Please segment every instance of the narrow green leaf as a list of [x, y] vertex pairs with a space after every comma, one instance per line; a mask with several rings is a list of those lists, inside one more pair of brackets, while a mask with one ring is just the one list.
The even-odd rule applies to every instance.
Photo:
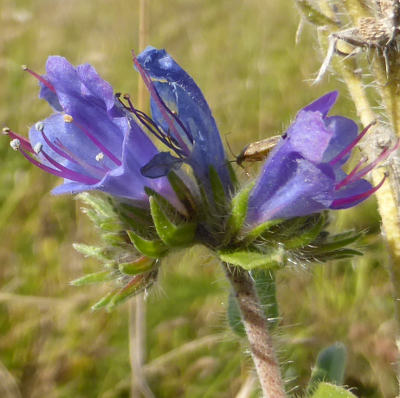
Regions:
[[153, 268], [157, 260], [144, 256], [143, 256], [131, 262], [121, 263], [118, 266], [121, 273], [128, 275], [135, 275], [143, 272], [148, 271]]
[[325, 253], [333, 251], [337, 249], [340, 249], [353, 243], [357, 240], [362, 236], [362, 233], [354, 233], [354, 232], [349, 236], [347, 236], [342, 239], [338, 239], [334, 236], [322, 244], [317, 247], [313, 250], [313, 253]]
[[166, 253], [168, 249], [162, 241], [158, 240], [148, 240], [140, 236], [132, 231], [126, 231], [132, 243], [139, 252], [144, 255], [151, 258], [159, 258], [163, 257]]
[[308, 394], [311, 394], [322, 381], [339, 385], [343, 384], [347, 358], [347, 352], [345, 346], [341, 343], [336, 343], [321, 350], [317, 358], [315, 366], [312, 371], [310, 381], [307, 390]]
[[189, 215], [193, 215], [196, 211], [196, 202], [194, 197], [189, 189], [179, 176], [174, 172], [169, 172], [167, 177], [178, 198], [184, 205], [187, 210]]
[[245, 239], [247, 242], [251, 242], [258, 238], [261, 235], [267, 231], [274, 226], [275, 226], [283, 222], [283, 220], [281, 219], [277, 219], [275, 220], [270, 220], [257, 226], [246, 234]]
[[70, 282], [71, 285], [76, 286], [83, 286], [89, 284], [97, 283], [102, 282], [106, 282], [111, 280], [115, 278], [114, 277], [110, 272], [111, 271], [107, 270], [106, 271], [102, 271], [95, 273], [88, 274], [84, 276], [74, 280]]
[[315, 391], [311, 397], [312, 398], [356, 398], [356, 396], [349, 391], [341, 387], [327, 383], [323, 382], [321, 383], [320, 383]]
[[103, 297], [90, 308], [93, 310], [97, 310], [106, 307], [110, 302], [116, 293], [119, 289], [114, 289], [114, 290], [110, 292], [106, 295]]
[[105, 198], [98, 194], [91, 194], [84, 192], [77, 195], [77, 199], [81, 200], [85, 204], [89, 206], [97, 213], [102, 216], [107, 217], [115, 215], [115, 211], [113, 206], [109, 198]]
[[240, 185], [236, 174], [233, 167], [232, 168], [232, 163], [228, 161], [227, 164], [229, 174], [233, 185], [235, 189], [236, 190]]
[[316, 222], [311, 224], [300, 234], [289, 239], [284, 241], [284, 244], [287, 249], [293, 249], [303, 247], [309, 244], [315, 240], [321, 232], [325, 225], [326, 218], [321, 214]]
[[105, 260], [109, 260], [110, 258], [107, 254], [105, 249], [100, 247], [92, 246], [84, 244], [78, 243], [73, 243], [73, 246], [76, 251], [82, 254], [86, 257], [93, 257], [103, 261]]
[[101, 236], [104, 241], [112, 246], [121, 247], [127, 246], [127, 242], [125, 232], [119, 233], [110, 232], [106, 232], [101, 235]]
[[112, 219], [108, 219], [106, 220], [101, 222], [99, 225], [102, 231], [109, 232], [118, 232], [122, 230], [123, 228], [121, 224], [118, 220]]
[[251, 270], [255, 268], [272, 269], [277, 268], [283, 263], [284, 259], [284, 254], [280, 248], [273, 250], [269, 253], [264, 253], [246, 250], [228, 251], [219, 251], [218, 254], [220, 259], [225, 262], [234, 265], [239, 266], [247, 270]]
[[128, 283], [114, 294], [107, 306], [107, 310], [113, 310], [115, 307], [134, 295], [140, 292], [144, 289], [148, 287], [155, 281], [158, 271], [154, 269], [154, 271], [133, 276]]
[[330, 18], [323, 14], [311, 5], [309, 1], [305, 0], [296, 0], [297, 3], [300, 9], [302, 14], [309, 22], [318, 26], [324, 26], [329, 25], [327, 26], [337, 27], [339, 24]]
[[214, 202], [217, 207], [225, 207], [227, 204], [227, 200], [225, 191], [224, 186], [217, 172], [213, 166], [209, 166], [209, 178], [213, 195]]
[[229, 227], [232, 235], [236, 235], [243, 225], [246, 218], [248, 205], [248, 199], [251, 191], [254, 186], [254, 183], [251, 183], [245, 187], [245, 188], [238, 192], [232, 200], [232, 206], [231, 215], [229, 221]]
[[307, 253], [307, 256], [313, 259], [324, 262], [326, 261], [342, 259], [350, 258], [356, 256], [362, 256], [363, 254], [362, 252], [357, 250], [351, 249], [340, 249], [338, 250], [321, 254], [315, 254], [312, 252]]
[[195, 222], [182, 222], [179, 224], [174, 224], [168, 217], [163, 210], [157, 198], [153, 196], [150, 196], [150, 207], [155, 227], [160, 238], [168, 247], [175, 247], [184, 246], [193, 242], [197, 225]]

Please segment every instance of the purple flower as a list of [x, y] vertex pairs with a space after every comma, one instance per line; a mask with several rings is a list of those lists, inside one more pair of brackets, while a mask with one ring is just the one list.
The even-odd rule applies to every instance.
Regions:
[[294, 121], [264, 164], [262, 172], [250, 194], [248, 205], [247, 224], [251, 227], [273, 219], [288, 218], [307, 215], [327, 209], [342, 209], [352, 207], [371, 196], [382, 184], [384, 179], [375, 188], [363, 178], [376, 164], [388, 157], [398, 147], [399, 143], [393, 149], [385, 148], [376, 160], [365, 166], [366, 159], [362, 159], [358, 165], [348, 174], [342, 170], [342, 166], [348, 159], [352, 150], [367, 131], [369, 126], [358, 135], [357, 125], [350, 119], [340, 116], [327, 116], [338, 96], [338, 92], [332, 92], [325, 95], [301, 110]]
[[194, 81], [175, 61], [165, 50], [159, 50], [149, 46], [138, 57], [134, 57], [135, 66], [140, 73], [151, 94], [151, 102], [152, 118], [160, 128], [158, 133], [164, 138], [164, 142], [174, 151], [177, 157], [173, 156], [169, 153], [165, 153], [156, 156], [143, 170], [144, 175], [157, 176], [167, 174], [170, 169], [179, 167], [182, 162], [186, 162], [191, 166], [198, 181], [207, 187], [210, 167], [213, 167], [218, 174], [227, 193], [231, 189], [232, 185], [225, 153], [218, 130], [210, 109], [201, 91]]
[[26, 68], [26, 70], [39, 79], [41, 87], [40, 98], [45, 98], [56, 112], [46, 119], [37, 123], [30, 129], [28, 141], [9, 130], [9, 135], [13, 138], [12, 146], [17, 149], [31, 162], [40, 168], [50, 173], [64, 178], [64, 183], [53, 190], [53, 194], [76, 193], [83, 191], [98, 190], [119, 197], [147, 203], [148, 199], [143, 187], [148, 186], [166, 197], [178, 207], [182, 207], [166, 178], [150, 179], [143, 176], [139, 170], [159, 152], [154, 145], [141, 129], [132, 117], [128, 116], [116, 103], [111, 85], [100, 77], [91, 65], [86, 64], [75, 67], [64, 58], [59, 56], [50, 56], [46, 65], [46, 75], [41, 76]]

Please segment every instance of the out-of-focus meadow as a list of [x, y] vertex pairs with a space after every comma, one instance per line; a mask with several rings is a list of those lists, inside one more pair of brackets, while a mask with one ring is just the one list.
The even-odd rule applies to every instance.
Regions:
[[[111, 313], [90, 311], [90, 306], [106, 291], [106, 287], [75, 288], [67, 283], [85, 272], [98, 270], [99, 264], [84, 258], [72, 249], [72, 242], [96, 243], [96, 236], [75, 200], [69, 196], [55, 197], [48, 193], [59, 181], [35, 168], [9, 146], [5, 136], [0, 142], [0, 392], [2, 398], [33, 397], [129, 397], [130, 373], [128, 343], [128, 305], [124, 304]], [[330, 89], [340, 89], [341, 97], [335, 111], [355, 118], [354, 109], [343, 86], [332, 77], [313, 87], [310, 81], [320, 66], [321, 55], [317, 52], [312, 30], [306, 28], [299, 44], [295, 46], [295, 34], [298, 21], [297, 11], [291, 1], [239, 0], [169, 0], [150, 3], [149, 44], [165, 47], [196, 80], [210, 104], [222, 134], [236, 153], [248, 142], [282, 132], [299, 108]], [[360, 244], [367, 255], [355, 260], [316, 265], [295, 264], [278, 274], [278, 291], [282, 317], [281, 328], [276, 338], [289, 387], [295, 390], [306, 383], [317, 351], [339, 339], [347, 345], [349, 361], [345, 383], [361, 397], [393, 397], [396, 389], [393, 309], [387, 273], [385, 269], [386, 254], [379, 236], [379, 221], [374, 200], [370, 200], [356, 210], [334, 214], [335, 230], [358, 228], [366, 233]], [[37, 81], [21, 71], [20, 64], [26, 64], [42, 74], [48, 54], [64, 55], [74, 64], [89, 62], [119, 91], [136, 94], [138, 74], [132, 69], [130, 49], [138, 46], [138, 1], [114, 0], [0, 0], [0, 122], [25, 135], [29, 126], [51, 113], [47, 104], [37, 99]], [[147, 300], [147, 361], [144, 370], [156, 397], [235, 397], [251, 373], [251, 363], [244, 346], [228, 328], [225, 316], [227, 301], [227, 285], [216, 261], [201, 247], [169, 258], [163, 267], [162, 275]], [[243, 396], [257, 397], [257, 389], [251, 393]]]

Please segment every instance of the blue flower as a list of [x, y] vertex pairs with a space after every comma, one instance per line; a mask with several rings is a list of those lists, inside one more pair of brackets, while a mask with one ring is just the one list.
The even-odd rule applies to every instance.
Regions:
[[252, 227], [273, 219], [289, 218], [308, 215], [327, 209], [342, 209], [352, 207], [371, 196], [383, 183], [384, 179], [375, 188], [363, 178], [376, 164], [388, 157], [400, 144], [398, 142], [394, 148], [385, 148], [379, 157], [369, 165], [365, 166], [366, 159], [362, 159], [358, 165], [347, 175], [341, 168], [349, 157], [352, 150], [368, 130], [369, 126], [358, 135], [357, 125], [350, 119], [340, 116], [327, 116], [338, 96], [338, 92], [332, 92], [325, 95], [301, 110], [294, 121], [266, 161], [262, 171], [249, 197], [247, 219], [247, 226]]
[[191, 166], [198, 181], [208, 189], [210, 166], [217, 172], [227, 193], [231, 190], [232, 186], [227, 160], [221, 138], [210, 109], [201, 91], [194, 81], [175, 61], [166, 51], [148, 47], [138, 57], [134, 57], [135, 67], [140, 73], [151, 94], [151, 103], [152, 117], [159, 129], [159, 134], [163, 135], [164, 141], [178, 156], [174, 157], [169, 152], [158, 155], [142, 170], [144, 174], [150, 177], [168, 174], [169, 170], [179, 167], [181, 163], [185, 162]]
[[117, 197], [125, 198], [147, 204], [148, 198], [144, 190], [145, 186], [149, 187], [163, 195], [178, 207], [182, 207], [165, 177], [154, 179], [145, 178], [139, 170], [159, 152], [132, 117], [128, 117], [116, 101], [111, 85], [100, 77], [91, 65], [86, 64], [75, 67], [64, 58], [59, 56], [50, 56], [46, 66], [46, 75], [41, 76], [26, 68], [33, 75], [40, 81], [40, 97], [48, 101], [55, 111], [50, 117], [35, 124], [29, 131], [29, 141], [9, 131], [14, 149], [18, 149], [31, 162], [40, 168], [52, 174], [64, 178], [64, 183], [53, 190], [53, 194], [72, 193], [94, 190], [102, 191]]

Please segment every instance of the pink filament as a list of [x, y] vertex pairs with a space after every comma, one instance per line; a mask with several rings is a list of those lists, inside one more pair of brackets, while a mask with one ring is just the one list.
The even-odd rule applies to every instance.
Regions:
[[378, 185], [360, 194], [355, 195], [345, 198], [337, 199], [333, 201], [330, 207], [331, 208], [335, 209], [336, 208], [341, 208], [345, 205], [350, 205], [354, 203], [362, 200], [369, 197], [370, 196], [374, 193], [381, 187], [384, 182], [386, 178], [386, 174], [384, 177]]
[[333, 159], [329, 162], [331, 166], [333, 166], [351, 151], [358, 143], [364, 136], [370, 128], [371, 126], [375, 124], [375, 121], [364, 128], [362, 132], [358, 135], [354, 141], [341, 152]]

